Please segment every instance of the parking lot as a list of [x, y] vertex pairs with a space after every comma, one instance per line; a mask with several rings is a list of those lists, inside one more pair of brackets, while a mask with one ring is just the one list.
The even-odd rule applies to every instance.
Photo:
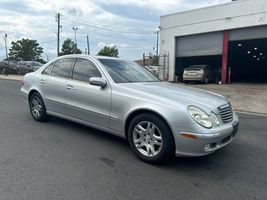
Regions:
[[240, 199], [267, 199], [267, 117], [240, 114], [240, 130], [234, 141], [223, 149], [209, 156], [197, 158], [176, 158], [162, 166], [155, 166], [147, 164], [137, 159], [133, 154], [127, 144], [123, 139], [77, 124], [56, 118], [52, 118], [48, 123], [36, 123], [31, 117], [27, 106], [21, 99], [19, 91], [20, 83], [16, 81], [0, 80], [0, 199], [13, 199], [25, 200], [36, 199], [40, 200], [45, 199], [110, 199], [156, 199], [187, 199], [225, 199], [229, 200]]
[[195, 84], [187, 84], [188, 86], [193, 87], [194, 87], [206, 90], [220, 94], [228, 98], [229, 99], [236, 110], [241, 111], [256, 113], [266, 114], [267, 116], [267, 85], [266, 83], [262, 84], [258, 83], [259, 84], [253, 83], [241, 83], [225, 84], [221, 85], [215, 84], [199, 84], [193, 83]]

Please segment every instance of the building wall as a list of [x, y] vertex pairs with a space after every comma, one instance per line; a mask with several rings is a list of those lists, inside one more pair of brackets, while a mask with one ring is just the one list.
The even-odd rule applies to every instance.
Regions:
[[228, 30], [256, 26], [267, 25], [267, 0], [241, 0], [237, 1], [228, 3], [205, 8], [198, 9], [194, 10], [167, 15], [160, 18], [160, 50], [161, 54], [168, 53], [170, 57], [169, 64], [169, 80], [172, 81], [174, 77], [175, 69], [175, 37], [218, 31]]

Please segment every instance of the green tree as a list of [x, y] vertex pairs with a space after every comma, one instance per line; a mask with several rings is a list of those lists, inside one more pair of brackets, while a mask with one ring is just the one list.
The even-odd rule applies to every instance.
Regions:
[[98, 55], [105, 56], [114, 57], [118, 57], [119, 53], [117, 48], [116, 47], [116, 46], [111, 47], [105, 46], [105, 47], [101, 49], [98, 53]]
[[42, 56], [41, 55], [43, 52], [43, 48], [38, 45], [37, 40], [24, 39], [24, 38], [15, 42], [13, 40], [11, 43], [12, 46], [10, 50], [9, 57], [10, 60], [23, 61], [36, 61], [43, 62]]
[[76, 44], [69, 38], [68, 38], [63, 42], [61, 51], [60, 55], [76, 54], [81, 54], [82, 52], [81, 50], [77, 48], [77, 44]]

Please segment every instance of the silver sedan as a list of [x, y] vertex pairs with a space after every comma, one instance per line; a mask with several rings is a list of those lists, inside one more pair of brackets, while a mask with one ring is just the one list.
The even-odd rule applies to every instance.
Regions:
[[76, 122], [120, 136], [126, 139], [135, 154], [141, 159], [150, 163], [161, 163], [169, 159], [172, 155], [181, 156], [203, 156], [211, 153], [230, 143], [238, 131], [238, 118], [227, 99], [219, 95], [198, 89], [178, 85], [161, 81], [149, 71], [133, 62], [107, 57], [96, 57], [84, 55], [70, 55], [56, 58], [34, 72], [25, 75], [21, 91], [25, 100], [28, 102], [33, 119], [37, 121], [46, 121], [51, 115]]

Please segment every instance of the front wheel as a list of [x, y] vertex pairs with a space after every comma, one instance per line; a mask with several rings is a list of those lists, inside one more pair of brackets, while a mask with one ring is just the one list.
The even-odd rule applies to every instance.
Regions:
[[39, 93], [35, 92], [30, 96], [30, 100], [29, 101], [31, 114], [34, 120], [41, 122], [45, 121], [49, 118], [46, 112], [45, 104], [44, 103], [42, 98]]
[[128, 140], [131, 147], [135, 154], [142, 160], [146, 162], [154, 164], [158, 164], [162, 163], [167, 160], [173, 155], [174, 151], [174, 143], [172, 133], [167, 123], [156, 115], [145, 113], [146, 114], [141, 114], [137, 116], [131, 121], [128, 132]]

